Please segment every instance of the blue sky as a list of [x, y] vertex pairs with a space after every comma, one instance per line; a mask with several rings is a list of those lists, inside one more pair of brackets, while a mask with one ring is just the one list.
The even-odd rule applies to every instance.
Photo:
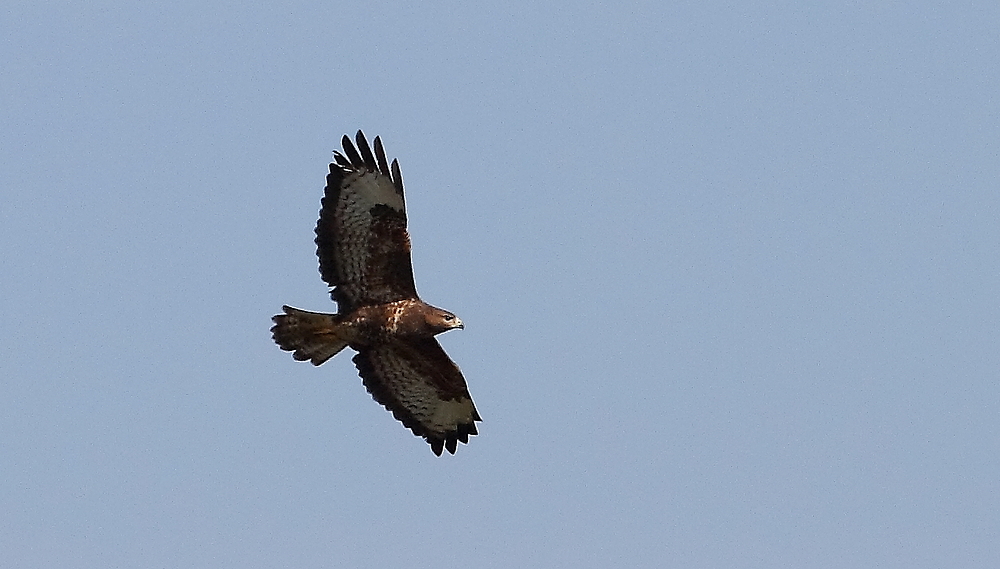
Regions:
[[[990, 3], [456, 3], [78, 3], [13, 1], [0, 8], [0, 167], [3, 171], [0, 357], [0, 548], [11, 567], [612, 567], [993, 567], [1000, 556], [1000, 304], [999, 9]], [[440, 459], [368, 397], [346, 353], [319, 368], [292, 361], [269, 338], [270, 317], [283, 305], [333, 310], [317, 268], [312, 235], [328, 162], [342, 135], [359, 129], [380, 136], [405, 177], [417, 288], [425, 300], [458, 313], [467, 326], [440, 339], [464, 372], [484, 422], [470, 444]]]

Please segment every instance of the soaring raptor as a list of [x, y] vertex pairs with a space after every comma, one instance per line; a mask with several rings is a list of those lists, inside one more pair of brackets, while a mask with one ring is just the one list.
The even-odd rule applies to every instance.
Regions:
[[360, 129], [356, 136], [356, 148], [347, 135], [342, 138], [343, 153], [335, 151], [315, 232], [321, 278], [332, 288], [331, 295], [338, 309], [336, 314], [317, 313], [284, 306], [283, 313], [273, 317], [272, 337], [282, 350], [291, 351], [294, 359], [318, 366], [348, 346], [359, 352], [352, 358], [370, 395], [416, 435], [424, 438], [438, 457], [445, 448], [454, 455], [458, 442], [468, 443], [469, 436], [478, 434], [475, 421], [481, 421], [461, 372], [433, 336], [455, 328], [464, 328], [460, 319], [450, 312], [426, 304], [417, 296], [412, 269], [402, 181], [397, 159], [389, 165], [379, 136], [374, 139], [374, 154]]

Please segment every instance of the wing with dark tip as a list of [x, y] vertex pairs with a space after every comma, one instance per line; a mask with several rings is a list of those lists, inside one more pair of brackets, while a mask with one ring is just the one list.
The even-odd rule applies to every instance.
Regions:
[[349, 312], [360, 306], [379, 304], [417, 297], [413, 278], [402, 181], [397, 160], [388, 163], [380, 138], [374, 139], [374, 153], [360, 129], [356, 136], [356, 147], [347, 136], [343, 136], [343, 153], [334, 152], [316, 231], [316, 242], [321, 276], [332, 288], [332, 297], [338, 304], [340, 313]]
[[413, 342], [391, 342], [363, 349], [353, 359], [366, 387], [373, 397], [416, 435], [425, 438], [434, 453], [440, 456], [445, 448], [454, 455], [458, 442], [468, 443], [469, 436], [478, 434], [475, 422], [481, 420], [469, 393], [462, 373], [433, 337]]

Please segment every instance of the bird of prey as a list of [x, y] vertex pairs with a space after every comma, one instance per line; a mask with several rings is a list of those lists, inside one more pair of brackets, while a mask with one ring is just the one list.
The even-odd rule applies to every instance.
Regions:
[[283, 313], [273, 317], [272, 337], [282, 350], [291, 351], [294, 359], [318, 366], [348, 346], [358, 352], [352, 359], [370, 395], [416, 435], [424, 438], [438, 457], [445, 448], [454, 455], [458, 442], [468, 443], [469, 436], [478, 434], [475, 422], [482, 420], [472, 400], [462, 373], [434, 337], [439, 333], [464, 326], [456, 315], [423, 302], [417, 295], [413, 276], [402, 180], [397, 159], [388, 164], [380, 137], [374, 138], [374, 153], [360, 129], [353, 144], [348, 135], [342, 138], [343, 153], [335, 151], [315, 232], [320, 275], [329, 286], [338, 311], [333, 314], [311, 312], [284, 305]]

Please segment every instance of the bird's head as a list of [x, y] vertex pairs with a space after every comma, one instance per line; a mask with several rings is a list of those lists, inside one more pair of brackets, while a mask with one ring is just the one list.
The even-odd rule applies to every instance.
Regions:
[[457, 328], [464, 329], [464, 325], [460, 319], [452, 313], [447, 311], [436, 308], [427, 312], [425, 316], [425, 321], [432, 330], [436, 334]]

